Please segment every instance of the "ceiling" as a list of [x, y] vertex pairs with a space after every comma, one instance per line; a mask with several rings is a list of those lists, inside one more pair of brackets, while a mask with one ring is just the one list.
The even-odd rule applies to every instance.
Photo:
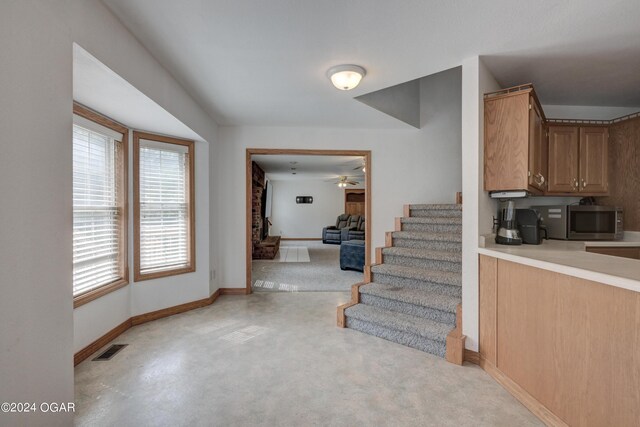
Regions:
[[256, 162], [265, 172], [270, 180], [315, 180], [319, 179], [326, 180], [334, 179], [337, 181], [338, 176], [347, 176], [358, 181], [364, 182], [364, 174], [361, 169], [364, 164], [364, 158], [359, 156], [333, 156], [311, 155], [253, 155], [252, 160]]
[[[640, 106], [640, 2], [636, 0], [494, 0], [487, 2], [472, 0], [407, 0], [399, 1], [377, 0], [209, 0], [102, 0], [216, 121], [223, 125], [312, 126], [383, 128], [408, 126], [351, 98], [460, 65], [464, 59], [478, 55], [487, 57], [486, 63], [502, 85], [534, 82], [543, 104]], [[366, 67], [367, 75], [357, 89], [345, 92], [334, 89], [325, 75], [327, 68], [342, 63], [354, 63]]]
[[201, 137], [180, 121], [153, 101], [78, 45], [74, 43], [73, 52], [73, 99], [78, 102], [123, 124], [129, 128], [190, 139], [203, 141]]

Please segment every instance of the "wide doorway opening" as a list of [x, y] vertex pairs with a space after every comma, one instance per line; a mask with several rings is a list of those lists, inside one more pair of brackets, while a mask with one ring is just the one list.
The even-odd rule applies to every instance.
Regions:
[[347, 150], [246, 149], [246, 244], [247, 292], [348, 291], [353, 284], [363, 281], [365, 266], [370, 264], [371, 187], [370, 182], [371, 166], [370, 151]]

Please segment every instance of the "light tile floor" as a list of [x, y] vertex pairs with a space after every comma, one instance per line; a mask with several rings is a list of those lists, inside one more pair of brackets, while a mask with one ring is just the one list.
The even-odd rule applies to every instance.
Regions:
[[335, 327], [336, 306], [349, 300], [349, 294], [344, 292], [256, 293], [249, 296], [222, 296], [211, 306], [134, 327], [113, 342], [130, 344], [109, 362], [85, 361], [76, 368], [76, 424], [83, 426], [469, 426], [542, 426], [536, 418], [478, 367], [473, 365], [456, 366], [428, 354], [354, 331]]

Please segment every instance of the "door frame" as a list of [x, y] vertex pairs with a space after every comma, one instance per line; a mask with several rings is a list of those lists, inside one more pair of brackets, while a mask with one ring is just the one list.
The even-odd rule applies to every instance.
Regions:
[[277, 149], [255, 148], [247, 148], [245, 158], [245, 174], [246, 186], [245, 209], [246, 220], [245, 229], [245, 242], [246, 248], [245, 252], [246, 266], [246, 294], [252, 293], [252, 176], [252, 161], [251, 159], [253, 155], [298, 155], [321, 156], [360, 156], [364, 158], [365, 172], [365, 270], [371, 263], [371, 226], [372, 222], [371, 201], [371, 150], [333, 150], [311, 149]]

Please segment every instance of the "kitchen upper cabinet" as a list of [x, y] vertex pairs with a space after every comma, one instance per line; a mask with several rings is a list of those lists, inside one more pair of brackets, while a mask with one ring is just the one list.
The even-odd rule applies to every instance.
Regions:
[[579, 183], [581, 192], [588, 193], [608, 193], [608, 129], [605, 127], [580, 127], [580, 148]]
[[485, 191], [527, 190], [535, 194], [543, 194], [547, 183], [547, 153], [546, 134], [544, 125], [545, 119], [533, 88], [529, 86], [528, 88], [517, 88], [513, 91], [506, 90], [502, 93], [485, 95], [484, 104], [484, 145], [485, 149], [484, 185]]
[[591, 195], [606, 194], [608, 190], [608, 131], [606, 127], [549, 126], [549, 184], [547, 194], [570, 194]]
[[579, 133], [577, 127], [565, 126], [550, 126], [548, 131], [549, 163], [549, 178], [548, 193], [556, 192], [567, 193], [578, 191], [579, 141]]
[[546, 128], [544, 122], [542, 113], [540, 108], [531, 96], [530, 103], [530, 115], [529, 120], [530, 126], [529, 149], [529, 170], [532, 173], [528, 173], [529, 181], [529, 186], [537, 189], [543, 191], [547, 188], [548, 164], [548, 147], [546, 137]]

